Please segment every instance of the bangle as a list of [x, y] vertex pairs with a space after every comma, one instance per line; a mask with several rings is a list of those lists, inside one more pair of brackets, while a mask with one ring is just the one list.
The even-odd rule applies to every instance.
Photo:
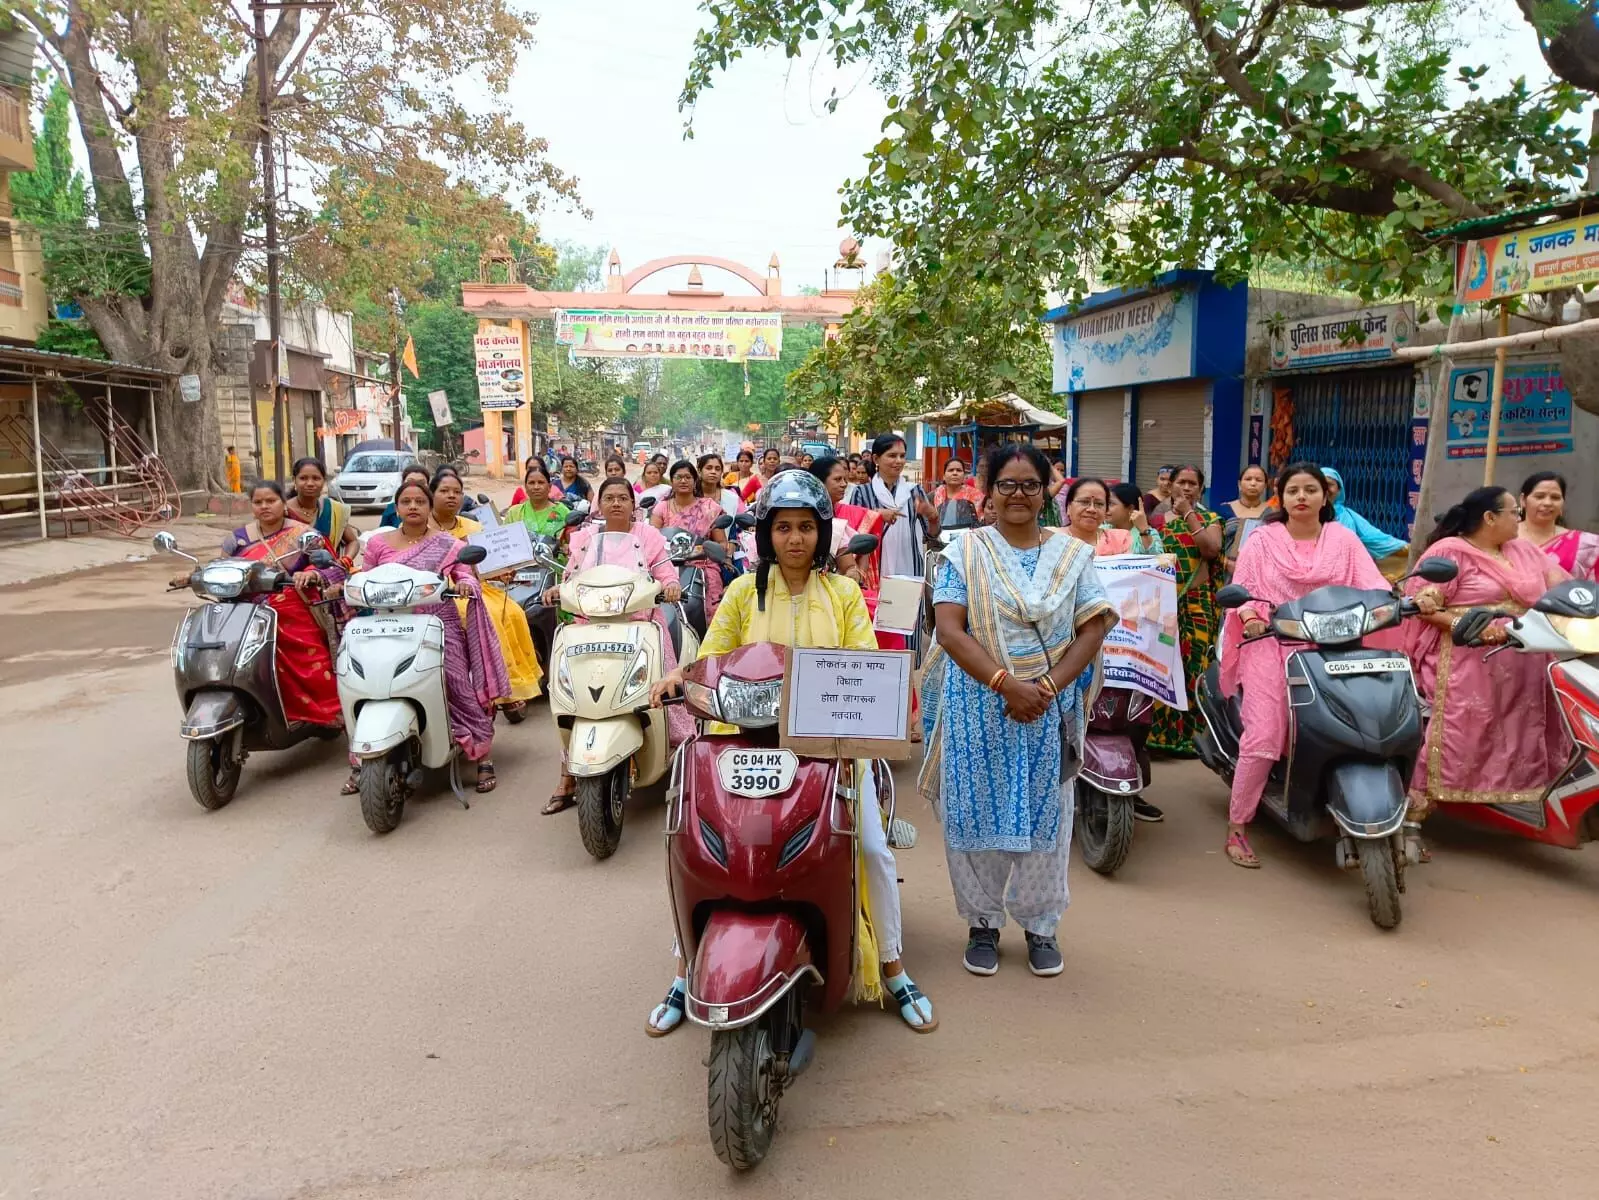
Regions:
[[1060, 693], [1057, 686], [1050, 675], [1046, 672], [1044, 676], [1040, 677], [1036, 682], [1052, 697], [1056, 696]]
[[996, 692], [1000, 691], [1005, 679], [1009, 677], [1009, 672], [1004, 668], [999, 668], [993, 674], [988, 682], [989, 689]]

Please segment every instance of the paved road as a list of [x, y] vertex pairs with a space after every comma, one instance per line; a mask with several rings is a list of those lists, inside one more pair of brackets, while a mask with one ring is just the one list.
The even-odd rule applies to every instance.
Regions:
[[581, 851], [572, 817], [539, 817], [557, 765], [547, 714], [500, 734], [500, 790], [464, 811], [443, 795], [415, 804], [396, 834], [376, 839], [336, 790], [344, 771], [336, 746], [253, 758], [236, 802], [211, 814], [187, 798], [165, 649], [181, 601], [154, 591], [167, 568], [143, 565], [0, 596], [0, 719], [12, 772], [0, 815], [0, 1196], [410, 1198], [808, 1196], [1038, 1197], [1575, 1197], [1593, 1194], [1599, 1163], [1593, 1131], [1599, 1040], [1599, 850], [1574, 855], [1446, 832], [1433, 865], [1413, 874], [1404, 927], [1387, 936], [1368, 924], [1357, 880], [1335, 873], [1329, 855], [1262, 832], [1263, 872], [1232, 869], [1219, 854], [1225, 797], [1197, 766], [1161, 764], [1156, 792], [1172, 819], [1141, 830], [1132, 862], [1115, 882], [1073, 871], [1074, 904], [1062, 930], [1068, 972], [1052, 982], [1027, 975], [1013, 930], [1000, 975], [976, 980], [958, 967], [962, 942], [931, 817], [912, 802], [925, 844], [902, 855], [909, 965], [938, 1004], [943, 1028], [920, 1038], [880, 1011], [855, 1010], [824, 1023], [817, 1064], [787, 1099], [775, 1152], [753, 1178], [732, 1180], [710, 1154], [704, 1127], [704, 1033], [648, 1041], [641, 1022], [669, 975], [658, 812], [636, 807], [618, 856], [596, 865]]

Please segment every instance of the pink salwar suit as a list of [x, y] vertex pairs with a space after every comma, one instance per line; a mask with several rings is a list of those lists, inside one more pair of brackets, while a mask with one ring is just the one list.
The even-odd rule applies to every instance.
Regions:
[[[1324, 524], [1316, 541], [1297, 541], [1283, 522], [1263, 523], [1243, 545], [1232, 580], [1257, 600], [1225, 614], [1222, 633], [1221, 679], [1225, 695], [1241, 692], [1243, 730], [1229, 808], [1229, 821], [1243, 826], [1253, 820], [1272, 766], [1286, 753], [1288, 729], [1286, 662], [1297, 646], [1269, 635], [1244, 644], [1243, 628], [1245, 620], [1269, 620], [1272, 608], [1329, 585], [1389, 591], [1390, 586], [1355, 533], [1336, 522]], [[1365, 645], [1397, 647], [1403, 634], [1394, 629], [1366, 638]]]
[[[1445, 631], [1427, 622], [1411, 622], [1409, 647], [1420, 695], [1431, 704], [1432, 714], [1409, 788], [1412, 808], [1422, 814], [1438, 802], [1506, 804], [1535, 802], [1564, 766], [1571, 747], [1545, 673], [1550, 656], [1507, 649], [1488, 658], [1493, 646], [1457, 647]], [[1429, 546], [1426, 555], [1454, 560], [1460, 570], [1453, 581], [1440, 586], [1452, 617], [1475, 607], [1492, 607], [1511, 615], [1524, 613], [1550, 586], [1568, 577], [1565, 571], [1533, 543], [1516, 537], [1503, 545], [1503, 562], [1461, 538], [1450, 537]]]
[[487, 758], [492, 747], [495, 698], [510, 695], [510, 684], [495, 628], [482, 604], [480, 586], [474, 567], [458, 562], [458, 553], [464, 544], [448, 533], [436, 532], [400, 551], [390, 547], [381, 535], [369, 539], [364, 553], [363, 568], [369, 570], [390, 561], [442, 576], [473, 597], [467, 605], [465, 620], [454, 600], [415, 606], [414, 613], [438, 616], [444, 627], [445, 684], [451, 736], [472, 762]]
[[[616, 565], [648, 574], [663, 588], [679, 582], [677, 570], [670, 557], [664, 535], [650, 524], [637, 521], [629, 533], [604, 532], [602, 525], [587, 525], [571, 534], [568, 573], [574, 577], [581, 571], [599, 565]], [[658, 605], [645, 612], [632, 614], [631, 620], [653, 620], [662, 634], [664, 672], [676, 669], [677, 660], [663, 611]], [[669, 743], [675, 747], [693, 732], [693, 720], [685, 707], [678, 705], [667, 709]]]

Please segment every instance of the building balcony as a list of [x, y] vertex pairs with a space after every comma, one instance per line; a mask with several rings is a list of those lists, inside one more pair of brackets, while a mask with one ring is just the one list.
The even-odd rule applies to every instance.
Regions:
[[0, 86], [0, 171], [32, 171], [35, 166], [33, 137], [27, 101], [24, 95], [10, 88]]
[[29, 229], [18, 224], [6, 214], [0, 214], [0, 338], [34, 343], [47, 324], [50, 310], [48, 297], [39, 275], [40, 248], [37, 236]]

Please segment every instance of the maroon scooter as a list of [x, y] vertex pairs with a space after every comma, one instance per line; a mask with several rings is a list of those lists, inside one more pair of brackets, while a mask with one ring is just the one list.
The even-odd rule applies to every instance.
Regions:
[[1103, 688], [1090, 709], [1085, 735], [1083, 758], [1075, 792], [1074, 834], [1085, 864], [1100, 874], [1111, 875], [1123, 865], [1131, 849], [1135, 830], [1134, 803], [1152, 780], [1147, 740], [1153, 718], [1154, 702], [1148, 695], [1129, 688]]
[[[712, 1031], [707, 1092], [709, 1132], [718, 1158], [738, 1170], [761, 1162], [770, 1147], [783, 1092], [811, 1061], [816, 1036], [804, 1026], [807, 1006], [834, 1012], [850, 997], [858, 899], [855, 762], [849, 760], [803, 758], [778, 746], [778, 724], [786, 651], [780, 644], [758, 643], [691, 664], [685, 671], [684, 702], [698, 718], [738, 726], [737, 736], [694, 735], [679, 749], [668, 794], [668, 880], [675, 925], [687, 967], [686, 1017]], [[892, 776], [882, 769], [875, 776], [886, 805], [891, 805]]]

